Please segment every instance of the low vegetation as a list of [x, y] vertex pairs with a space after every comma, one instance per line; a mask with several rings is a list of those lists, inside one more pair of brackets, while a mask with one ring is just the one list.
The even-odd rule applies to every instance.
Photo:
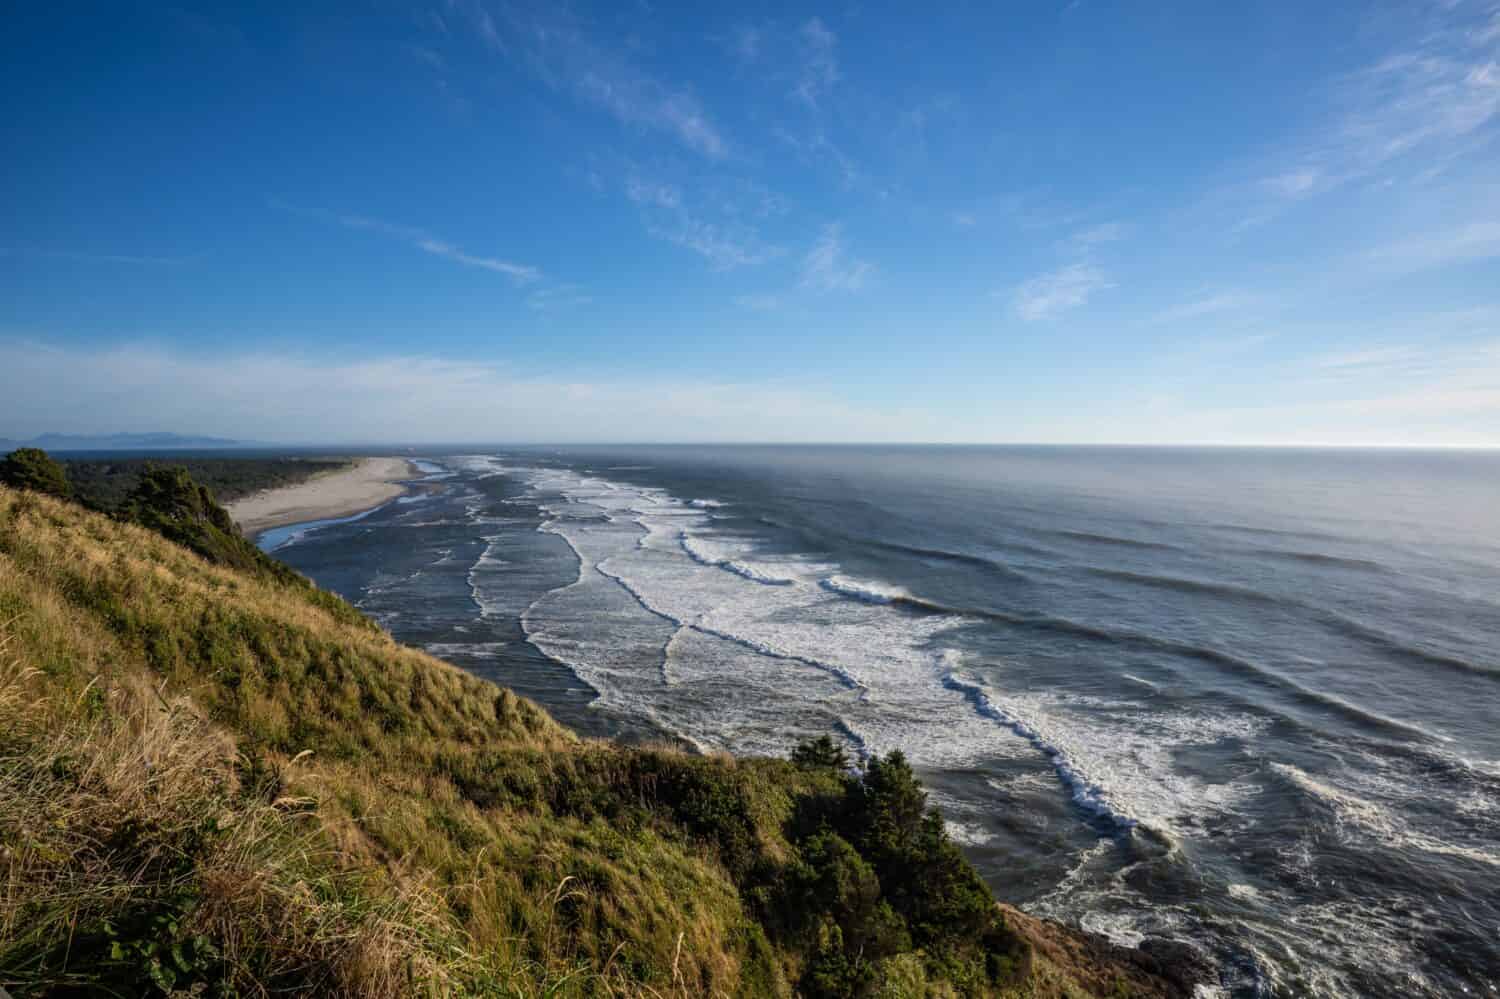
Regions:
[[257, 457], [211, 458], [174, 455], [168, 460], [135, 457], [71, 458], [61, 463], [78, 500], [96, 511], [111, 512], [122, 507], [144, 473], [165, 463], [185, 470], [195, 482], [207, 488], [222, 502], [231, 502], [260, 491], [295, 484], [317, 475], [348, 467], [348, 460], [335, 458]]
[[29, 490], [66, 498], [73, 495], [74, 490], [65, 469], [44, 451], [36, 448], [21, 448], [9, 453], [0, 464], [0, 483], [11, 488]]
[[183, 472], [147, 476], [126, 505], [130, 522], [108, 518], [35, 490], [0, 490], [0, 985], [19, 995], [262, 995], [301, 992], [359, 995], [668, 996], [1170, 995], [1178, 988], [1152, 973], [1150, 962], [999, 907], [946, 834], [905, 760], [893, 753], [856, 772], [829, 739], [798, 747], [791, 760], [741, 759], [578, 739], [526, 700], [394, 641], [333, 595], [241, 556], [219, 507]]

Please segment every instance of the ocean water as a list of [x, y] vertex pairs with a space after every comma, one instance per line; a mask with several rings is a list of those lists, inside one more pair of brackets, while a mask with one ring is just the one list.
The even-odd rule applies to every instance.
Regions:
[[531, 696], [581, 731], [631, 738], [679, 738], [707, 750], [784, 754], [799, 738], [831, 732], [858, 755], [902, 749], [918, 768], [953, 831], [1000, 898], [1130, 943], [1155, 935], [1193, 941], [1214, 959], [1223, 996], [1500, 996], [1500, 453], [985, 447], [679, 447], [498, 448], [425, 457], [420, 492], [356, 519], [305, 526], [262, 539], [278, 556], [365, 609], [400, 638]]

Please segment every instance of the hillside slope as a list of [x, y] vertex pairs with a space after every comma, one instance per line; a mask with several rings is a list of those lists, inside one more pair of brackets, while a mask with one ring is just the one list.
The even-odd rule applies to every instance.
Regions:
[[530, 702], [394, 641], [336, 598], [279, 574], [218, 566], [154, 533], [33, 493], [0, 488], [0, 984], [18, 995], [321, 992], [355, 995], [870, 995], [1161, 996], [1186, 994], [1157, 959], [1000, 908], [945, 834], [903, 760], [893, 755], [849, 777], [828, 745], [805, 747], [797, 761], [699, 756], [578, 739]]

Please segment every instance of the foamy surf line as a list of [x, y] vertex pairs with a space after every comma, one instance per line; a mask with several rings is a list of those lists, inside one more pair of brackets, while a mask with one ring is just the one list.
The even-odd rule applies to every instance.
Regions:
[[679, 532], [679, 544], [683, 551], [697, 563], [710, 567], [719, 568], [760, 584], [776, 586], [786, 586], [795, 584], [795, 579], [770, 575], [744, 562], [732, 559], [716, 558], [702, 551], [700, 546], [685, 529]]
[[795, 662], [831, 674], [849, 689], [863, 692], [867, 691], [866, 686], [840, 666], [799, 655], [778, 650], [763, 642], [716, 629], [698, 622], [684, 621], [653, 606], [637, 588], [625, 577], [609, 570], [602, 564], [594, 567], [598, 573], [612, 580], [633, 597], [644, 610], [682, 629], [691, 630], [732, 643], [764, 656], [790, 662]]
[[1371, 837], [1396, 847], [1405, 847], [1500, 868], [1500, 855], [1480, 848], [1446, 842], [1426, 833], [1412, 828], [1390, 807], [1359, 796], [1319, 780], [1292, 764], [1272, 761], [1270, 765], [1271, 770], [1332, 810], [1341, 821], [1360, 827]]
[[944, 685], [965, 695], [979, 713], [996, 721], [1024, 739], [1049, 759], [1057, 776], [1076, 804], [1092, 816], [1105, 822], [1118, 832], [1128, 831], [1138, 823], [1135, 819], [1116, 811], [1103, 788], [1091, 782], [1077, 767], [1065, 751], [1050, 741], [1034, 727], [997, 704], [977, 681], [949, 671], [942, 678]]

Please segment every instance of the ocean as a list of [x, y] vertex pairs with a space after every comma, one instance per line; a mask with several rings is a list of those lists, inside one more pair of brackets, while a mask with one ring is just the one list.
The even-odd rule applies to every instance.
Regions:
[[915, 765], [952, 831], [1001, 899], [1132, 944], [1150, 936], [1191, 940], [1213, 956], [1224, 996], [1500, 996], [1500, 453], [1418, 451], [880, 446], [473, 448], [424, 454], [418, 491], [361, 517], [282, 529], [260, 538], [264, 548], [370, 613], [397, 637], [533, 698], [584, 734], [683, 741], [704, 750], [785, 755], [800, 738], [829, 732], [858, 756], [901, 749]]

